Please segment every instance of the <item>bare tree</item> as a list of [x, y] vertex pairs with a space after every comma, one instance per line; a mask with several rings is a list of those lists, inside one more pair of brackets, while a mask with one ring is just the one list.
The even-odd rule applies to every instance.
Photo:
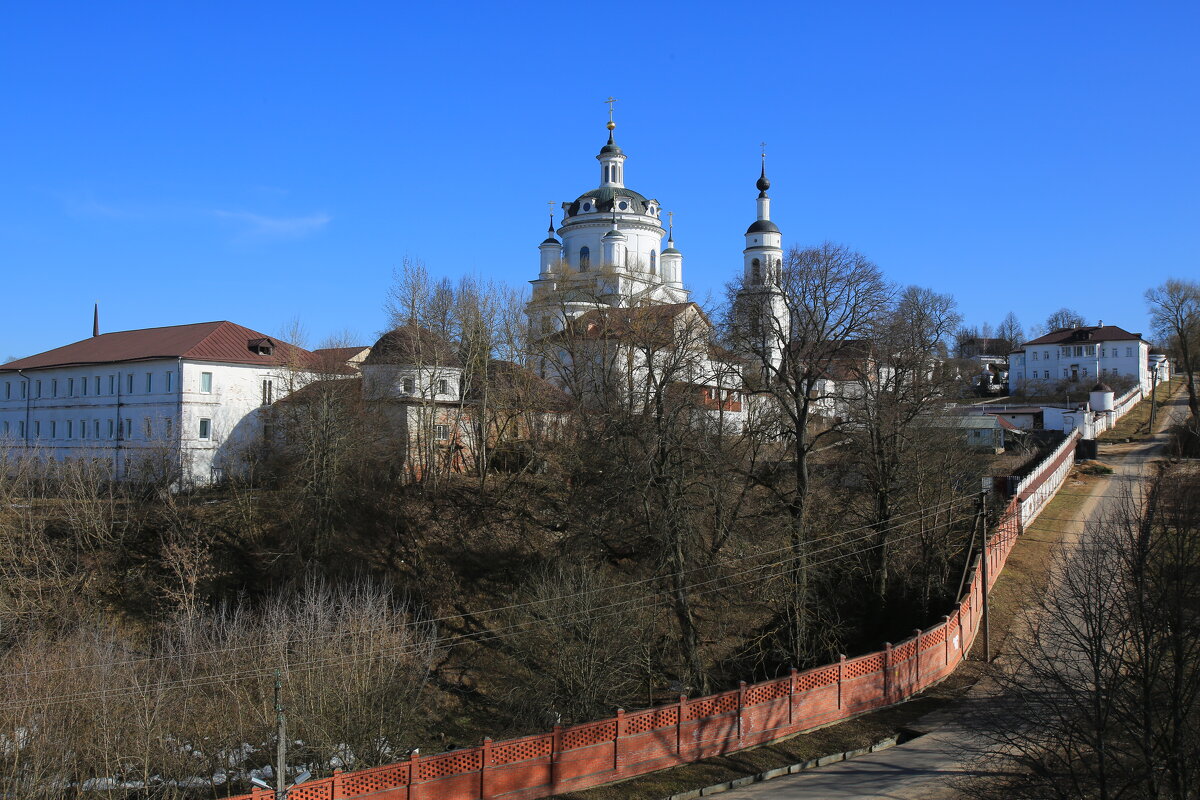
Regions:
[[[777, 299], [782, 313], [763, 313], [759, 293], [746, 294], [747, 286], [734, 286], [730, 332], [735, 349], [751, 354], [750, 382], [762, 376], [762, 388], [769, 394], [786, 451], [781, 460], [790, 466], [790, 482], [769, 482], [790, 520], [791, 582], [785, 619], [789, 654], [797, 664], [811, 657], [810, 640], [813, 628], [810, 601], [809, 551], [812, 546], [809, 523], [812, 482], [810, 462], [815, 450], [837, 426], [829, 424], [844, 413], [846, 380], [863, 354], [865, 340], [887, 307], [892, 291], [878, 267], [864, 256], [840, 245], [825, 243], [814, 248], [790, 250], [781, 269], [770, 276], [769, 292]], [[818, 415], [827, 418], [824, 426], [816, 425]]]
[[1081, 314], [1069, 308], [1063, 307], [1049, 315], [1045, 323], [1046, 328], [1050, 331], [1083, 326], [1087, 323]]
[[1147, 290], [1145, 295], [1154, 332], [1176, 355], [1180, 366], [1184, 372], [1193, 427], [1200, 429], [1200, 401], [1198, 397], [1194, 370], [1200, 366], [1197, 362], [1200, 357], [1200, 282], [1177, 279], [1169, 279], [1163, 285]]
[[1120, 508], [1098, 524], [1092, 524], [1075, 552], [1060, 552], [1054, 564], [1051, 592], [1040, 604], [1030, 626], [994, 672], [1003, 694], [984, 726], [990, 742], [981, 757], [984, 778], [971, 787], [972, 794], [1000, 798], [1160, 798], [1178, 800], [1195, 797], [1200, 765], [1200, 619], [1196, 612], [1200, 589], [1200, 543], [1195, 534], [1200, 521], [1200, 472], [1186, 464], [1153, 481], [1146, 497], [1126, 497]]
[[1001, 322], [996, 331], [996, 337], [1002, 341], [1007, 351], [1012, 351], [1025, 341], [1025, 334], [1014, 312], [1009, 311]]

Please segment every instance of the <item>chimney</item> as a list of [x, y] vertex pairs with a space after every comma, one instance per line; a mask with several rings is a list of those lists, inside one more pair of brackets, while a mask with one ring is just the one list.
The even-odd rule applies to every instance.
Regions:
[[100, 335], [99, 330], [98, 303], [94, 304], [93, 331], [92, 336], [97, 337]]
[[1098, 321], [1098, 327], [1103, 327], [1103, 320], [1101, 319], [1099, 320]]

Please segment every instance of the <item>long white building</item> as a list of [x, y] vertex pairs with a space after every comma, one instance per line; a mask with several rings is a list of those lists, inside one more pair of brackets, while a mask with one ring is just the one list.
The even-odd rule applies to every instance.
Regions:
[[0, 366], [0, 446], [60, 461], [71, 459], [100, 459], [108, 464], [113, 478], [136, 478], [146, 470], [166, 470], [185, 483], [209, 481], [237, 465], [245, 447], [257, 442], [262, 424], [259, 411], [293, 385], [294, 366], [305, 370], [313, 365], [313, 354], [227, 320], [102, 334]]
[[1039, 384], [1048, 385], [1064, 382], [1074, 382], [1091, 385], [1106, 378], [1125, 377], [1135, 381], [1145, 391], [1150, 391], [1153, 380], [1149, 356], [1149, 344], [1137, 333], [1132, 333], [1117, 326], [1100, 324], [1096, 326], [1084, 326], [1057, 330], [1026, 343], [1009, 355], [1009, 393], [1015, 393], [1022, 385]]

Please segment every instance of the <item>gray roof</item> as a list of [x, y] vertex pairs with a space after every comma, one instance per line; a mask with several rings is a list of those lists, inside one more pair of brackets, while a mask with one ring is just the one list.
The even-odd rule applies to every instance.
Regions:
[[627, 210], [641, 214], [646, 213], [649, 201], [643, 195], [630, 189], [613, 187], [600, 187], [581, 194], [569, 207], [567, 211], [567, 216], [574, 216], [580, 213], [581, 205], [585, 199], [591, 199], [593, 203], [593, 211], [607, 212], [612, 211], [618, 197], [629, 198], [632, 202], [632, 208]]
[[780, 231], [778, 227], [770, 220], [757, 220], [747, 229], [746, 234], [755, 233], [768, 232], [779, 233]]

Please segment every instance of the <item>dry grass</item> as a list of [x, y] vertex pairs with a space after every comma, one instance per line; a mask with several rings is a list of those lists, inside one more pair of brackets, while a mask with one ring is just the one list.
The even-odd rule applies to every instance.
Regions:
[[[1149, 397], [1141, 401], [1132, 409], [1111, 429], [1097, 437], [1097, 441], [1103, 443], [1121, 442], [1149, 434], [1149, 421], [1151, 409]], [[1166, 404], [1170, 398], [1184, 386], [1183, 378], [1176, 377], [1158, 387], [1155, 394], [1160, 408]]]

